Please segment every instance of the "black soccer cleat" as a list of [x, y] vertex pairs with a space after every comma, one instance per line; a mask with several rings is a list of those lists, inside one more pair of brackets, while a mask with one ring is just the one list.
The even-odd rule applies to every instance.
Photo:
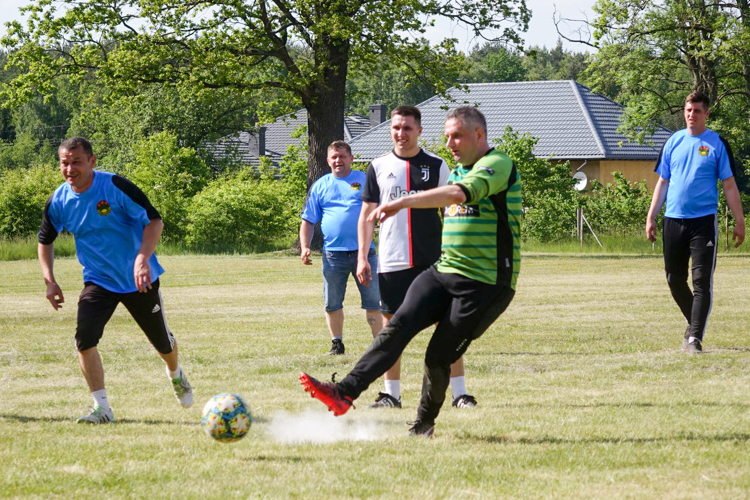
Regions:
[[418, 420], [414, 422], [408, 422], [409, 425], [412, 425], [407, 434], [411, 437], [417, 437], [432, 438], [434, 434], [435, 424], [434, 422], [425, 422]]
[[702, 347], [701, 342], [698, 338], [693, 338], [687, 345], [686, 352], [692, 355], [702, 354]]
[[397, 399], [389, 394], [383, 392], [379, 392], [374, 404], [370, 405], [369, 408], [402, 408], [402, 406], [400, 398]]
[[345, 347], [342, 340], [334, 339], [332, 342], [332, 348], [326, 353], [329, 355], [341, 355], [345, 354]]
[[478, 404], [474, 396], [467, 394], [459, 396], [453, 400], [452, 405], [453, 407], [462, 408], [477, 408]]

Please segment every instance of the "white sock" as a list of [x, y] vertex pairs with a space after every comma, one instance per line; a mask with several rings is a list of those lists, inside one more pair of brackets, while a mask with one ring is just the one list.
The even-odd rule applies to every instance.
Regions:
[[691, 343], [695, 340], [700, 340], [697, 337], [691, 336], [688, 341], [690, 343]]
[[337, 340], [342, 341], [343, 337], [344, 336], [333, 336], [333, 340]]
[[106, 389], [102, 389], [97, 391], [92, 392], [91, 394], [94, 400], [95, 407], [100, 406], [106, 410], [110, 410], [110, 408], [107, 397], [106, 393]]
[[400, 379], [392, 380], [388, 380], [387, 378], [384, 382], [385, 387], [384, 392], [388, 394], [394, 398], [398, 400], [400, 399]]
[[171, 380], [175, 380], [181, 378], [182, 374], [181, 367], [180, 369], [179, 364], [177, 368], [175, 371], [171, 371], [167, 366], [166, 370], [168, 375]]
[[452, 392], [453, 400], [460, 396], [467, 394], [465, 383], [465, 376], [460, 376], [456, 377], [450, 377], [450, 384]]

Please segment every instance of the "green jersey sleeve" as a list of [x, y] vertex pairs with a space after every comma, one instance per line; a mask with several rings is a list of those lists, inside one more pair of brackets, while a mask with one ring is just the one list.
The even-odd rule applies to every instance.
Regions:
[[466, 204], [472, 204], [477, 202], [482, 199], [506, 190], [513, 181], [510, 177], [513, 171], [513, 160], [504, 153], [495, 150], [490, 154], [486, 155], [476, 162], [473, 167], [461, 180], [456, 183], [463, 187], [467, 197]]

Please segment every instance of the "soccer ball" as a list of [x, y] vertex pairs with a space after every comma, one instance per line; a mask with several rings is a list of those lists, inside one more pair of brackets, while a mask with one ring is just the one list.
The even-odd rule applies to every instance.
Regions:
[[202, 414], [202, 425], [205, 432], [211, 437], [222, 442], [235, 442], [246, 435], [251, 425], [252, 419], [249, 405], [243, 401], [241, 397], [235, 394], [223, 393], [213, 397], [205, 404]]

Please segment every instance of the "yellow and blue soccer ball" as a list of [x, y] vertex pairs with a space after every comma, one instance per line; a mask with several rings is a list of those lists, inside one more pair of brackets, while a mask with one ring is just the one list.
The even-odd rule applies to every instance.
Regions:
[[235, 394], [223, 393], [213, 397], [204, 405], [202, 416], [202, 425], [205, 432], [211, 437], [222, 442], [233, 442], [239, 440], [247, 434], [252, 422], [250, 407], [241, 397]]

